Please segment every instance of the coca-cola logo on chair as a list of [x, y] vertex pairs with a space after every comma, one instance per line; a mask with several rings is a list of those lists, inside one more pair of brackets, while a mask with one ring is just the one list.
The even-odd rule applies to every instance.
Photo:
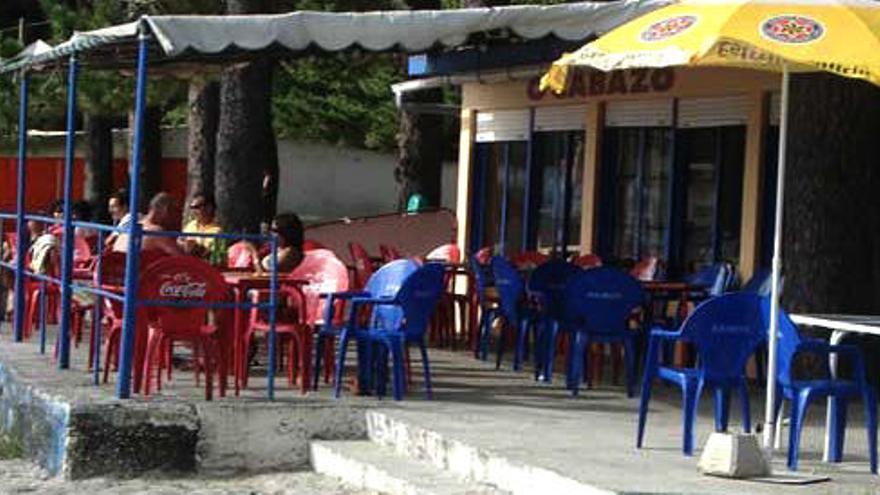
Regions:
[[159, 296], [165, 298], [188, 299], [204, 299], [207, 292], [207, 283], [193, 278], [189, 273], [179, 273], [165, 277], [168, 278], [162, 282], [159, 288]]

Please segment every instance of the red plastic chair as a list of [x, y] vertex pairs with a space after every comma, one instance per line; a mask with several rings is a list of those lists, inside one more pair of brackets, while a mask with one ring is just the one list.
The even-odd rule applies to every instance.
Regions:
[[[162, 366], [171, 366], [169, 357], [170, 349], [174, 342], [188, 342], [192, 347], [194, 360], [197, 373], [199, 364], [203, 366], [205, 373], [205, 400], [211, 400], [213, 396], [213, 379], [215, 372], [218, 378], [220, 397], [225, 396], [228, 353], [225, 345], [231, 342], [232, 330], [232, 318], [229, 309], [211, 309], [200, 307], [146, 306], [143, 310], [148, 334], [143, 360], [144, 396], [150, 396], [153, 368], [157, 368], [156, 379], [157, 390], [161, 390]], [[142, 274], [138, 295], [141, 300], [172, 302], [231, 303], [233, 299], [230, 288], [218, 270], [200, 259], [189, 256], [172, 256], [155, 262]]]
[[[317, 328], [326, 324], [341, 326], [344, 320], [342, 308], [343, 301], [338, 301], [329, 316], [331, 321], [324, 321], [327, 316], [325, 300], [320, 296], [324, 294], [347, 291], [349, 287], [348, 269], [335, 255], [332, 251], [325, 249], [317, 249], [306, 252], [302, 261], [290, 275], [295, 279], [309, 282], [301, 287], [282, 287], [283, 296], [287, 303], [276, 321], [276, 334], [287, 341], [288, 361], [288, 381], [292, 387], [299, 378], [301, 391], [304, 395], [308, 391], [314, 342], [314, 333]], [[249, 325], [244, 337], [243, 348], [249, 349], [255, 333], [267, 334], [270, 328], [264, 312], [255, 308], [251, 310]], [[332, 343], [321, 350], [324, 359], [331, 364], [334, 360], [334, 347]], [[252, 291], [253, 302], [268, 300], [268, 291]], [[245, 361], [240, 368], [242, 372], [241, 383], [246, 387], [248, 376], [248, 367]], [[331, 366], [326, 366], [324, 381], [329, 382]]]
[[246, 242], [247, 241], [240, 241], [233, 244], [227, 249], [227, 267], [235, 269], [250, 269], [254, 267], [255, 261], [252, 252]]
[[[123, 322], [123, 302], [104, 298], [103, 302], [102, 323], [104, 325], [103, 336], [105, 351], [103, 375], [103, 382], [107, 383], [111, 368], [116, 369], [118, 365], [118, 354]], [[102, 255], [100, 278], [103, 288], [120, 292], [124, 286], [126, 265], [126, 254], [118, 252], [108, 252]], [[159, 252], [148, 250], [141, 253], [139, 270], [141, 274], [155, 262], [167, 256]], [[96, 270], [93, 281], [98, 284], [98, 272]], [[135, 369], [135, 375], [140, 377], [140, 369]]]
[[549, 261], [550, 256], [536, 251], [529, 251], [513, 254], [510, 258], [511, 263], [519, 270], [531, 270]]
[[575, 257], [572, 261], [572, 263], [581, 268], [586, 269], [600, 267], [604, 264], [602, 258], [597, 255], [593, 254], [586, 254]]
[[[456, 320], [456, 304], [459, 310], [462, 326], [466, 325], [468, 320], [468, 303], [470, 298], [469, 294], [457, 294], [455, 290], [455, 274], [447, 271], [444, 275], [444, 285], [446, 289], [441, 297], [430, 328], [429, 338], [432, 343], [438, 343], [442, 345], [454, 344], [456, 340], [455, 324]], [[439, 246], [428, 253], [425, 257], [426, 261], [436, 261], [451, 264], [459, 264], [461, 260], [461, 252], [457, 244], [451, 243]], [[463, 329], [463, 333], [467, 331]]]
[[306, 239], [303, 244], [303, 252], [308, 251], [320, 249], [328, 249], [324, 245], [317, 241], [309, 239]]
[[359, 288], [364, 287], [374, 271], [373, 263], [367, 251], [361, 244], [354, 242], [349, 242], [349, 248], [354, 264], [354, 287]]
[[384, 263], [388, 263], [394, 261], [398, 259], [402, 259], [403, 257], [399, 250], [392, 246], [381, 244], [379, 247], [380, 251], [380, 255]]

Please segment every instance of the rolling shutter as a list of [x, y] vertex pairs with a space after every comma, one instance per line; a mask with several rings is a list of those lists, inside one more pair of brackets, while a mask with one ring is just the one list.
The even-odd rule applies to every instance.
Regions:
[[672, 126], [673, 108], [672, 100], [668, 99], [655, 100], [613, 101], [606, 104], [605, 121], [605, 126], [610, 127], [667, 127]]
[[678, 105], [678, 128], [693, 128], [747, 125], [748, 114], [750, 107], [750, 101], [746, 95], [705, 98], [688, 98], [680, 99]]
[[569, 105], [565, 106], [554, 106], [537, 108], [535, 112], [535, 132], [548, 131], [560, 131], [581, 130], [585, 129], [585, 124], [587, 107], [583, 105]]
[[528, 139], [529, 110], [508, 110], [506, 111], [497, 111], [477, 112], [476, 142], [524, 141]]

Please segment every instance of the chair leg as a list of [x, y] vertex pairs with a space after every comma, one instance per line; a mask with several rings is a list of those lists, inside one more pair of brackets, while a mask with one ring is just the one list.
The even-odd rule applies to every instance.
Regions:
[[[496, 347], [496, 369], [500, 369], [505, 343], [505, 336], [509, 324], [506, 319], [507, 318], [502, 318], [502, 320], [498, 337]], [[489, 329], [487, 329], [487, 334], [491, 332], [491, 324]]]
[[514, 352], [514, 360], [513, 367], [514, 371], [521, 371], [524, 358], [526, 343], [528, 338], [529, 322], [527, 319], [523, 318], [518, 323], [518, 330], [516, 334], [516, 342]]
[[[623, 346], [625, 371], [626, 373], [626, 392], [628, 398], [632, 398], [634, 395], [636, 376], [635, 354], [636, 355], [635, 343], [632, 338], [628, 338], [624, 342]], [[619, 351], [621, 346], [618, 345], [611, 348]]]
[[346, 356], [346, 350], [348, 343], [348, 337], [347, 330], [343, 329], [339, 337], [337, 356], [337, 360], [335, 366], [334, 389], [333, 394], [334, 398], [339, 398], [342, 385], [342, 379]]
[[585, 367], [584, 362], [590, 346], [589, 336], [586, 332], [576, 331], [571, 333], [572, 344], [570, 346], [569, 352], [567, 360], [566, 384], [573, 397], [577, 396], [579, 391], [582, 378]]
[[738, 389], [739, 393], [739, 398], [742, 410], [742, 416], [743, 428], [745, 433], [751, 433], [750, 401], [747, 381], [743, 380], [739, 385]]
[[717, 432], [727, 432], [729, 421], [730, 399], [730, 390], [725, 387], [716, 387], [714, 391], [714, 397], [715, 401], [714, 408], [715, 430]]
[[[543, 380], [548, 383], [552, 383], [552, 378], [556, 357], [557, 338], [559, 331], [559, 326], [557, 322], [553, 321], [545, 324], [545, 328], [546, 336], [544, 344], [543, 373]], [[571, 334], [568, 336], [571, 338]]]
[[315, 341], [315, 352], [314, 365], [312, 377], [312, 390], [317, 390], [321, 371], [322, 361], [322, 355], [324, 351], [325, 337], [319, 334], [318, 334]]
[[787, 466], [789, 470], [796, 471], [798, 463], [798, 455], [801, 430], [803, 426], [803, 422], [810, 399], [810, 390], [800, 390], [792, 401], [791, 410], [790, 428], [788, 458]]
[[831, 420], [832, 430], [830, 433], [830, 461], [834, 463], [842, 462], [847, 420], [848, 404], [848, 399], [845, 397], [832, 397], [831, 402]]
[[404, 351], [402, 342], [393, 342], [388, 346], [390, 347], [392, 371], [392, 387], [393, 397], [395, 401], [402, 401], [405, 384], [404, 355]]
[[870, 469], [873, 474], [877, 474], [878, 468], [877, 433], [878, 426], [877, 411], [877, 399], [874, 391], [866, 385], [863, 392], [863, 399], [865, 410], [867, 439], [870, 463]]
[[697, 417], [697, 409], [703, 385], [701, 381], [697, 380], [689, 380], [684, 384], [683, 391], [683, 428], [684, 432], [683, 445], [683, 453], [687, 456], [692, 456], [693, 454], [695, 436], [694, 429]]
[[424, 342], [420, 342], [419, 345], [421, 357], [423, 368], [425, 389], [426, 391], [426, 395], [429, 400], [433, 398], [430, 368], [428, 356], [427, 349]]
[[639, 408], [639, 412], [637, 436], [637, 448], [641, 448], [643, 444], [644, 433], [645, 429], [647, 416], [649, 409], [649, 405], [651, 394], [651, 390], [653, 379], [646, 373], [642, 384]]

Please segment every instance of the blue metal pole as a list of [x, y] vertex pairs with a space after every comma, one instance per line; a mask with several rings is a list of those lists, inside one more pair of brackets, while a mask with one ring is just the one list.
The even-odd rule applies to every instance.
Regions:
[[28, 233], [24, 217], [25, 211], [26, 177], [27, 125], [27, 117], [29, 85], [30, 76], [25, 72], [21, 72], [20, 93], [18, 151], [16, 218], [17, 241], [14, 292], [14, 341], [22, 342], [25, 319], [24, 311], [25, 301], [25, 254], [29, 246]]
[[276, 322], [277, 302], [278, 280], [277, 236], [273, 235], [270, 242], [271, 250], [271, 270], [270, 288], [269, 329], [267, 346], [268, 350], [267, 391], [269, 400], [274, 400], [274, 385], [276, 365]]
[[72, 189], [75, 143], [75, 128], [78, 64], [77, 55], [75, 51], [70, 57], [68, 77], [66, 137], [65, 152], [63, 196], [63, 238], [61, 268], [61, 282], [60, 322], [58, 356], [58, 365], [60, 369], [67, 369], [70, 365], [70, 334], [72, 295], [72, 285], [74, 234], [74, 229], [72, 225]]
[[528, 134], [526, 148], [526, 164], [523, 209], [522, 215], [523, 223], [521, 246], [521, 251], [527, 251], [531, 249], [531, 234], [534, 229], [534, 223], [532, 201], [532, 180], [534, 163], [534, 148], [535, 108], [530, 108], [529, 113]]
[[125, 293], [122, 334], [117, 384], [117, 397], [121, 399], [129, 398], [131, 393], [131, 375], [136, 337], [136, 322], [139, 255], [142, 241], [142, 232], [140, 224], [137, 220], [137, 213], [139, 209], [139, 180], [142, 154], [143, 128], [144, 113], [146, 104], [146, 92], [148, 37], [146, 31], [146, 25], [142, 23], [140, 27], [136, 89], [133, 144], [130, 171], [130, 200], [129, 209], [133, 220], [129, 223], [125, 278], [124, 285]]
[[501, 209], [501, 215], [499, 227], [499, 255], [506, 255], [506, 239], [508, 216], [509, 189], [510, 183], [510, 143], [506, 142], [502, 144], [503, 148], [502, 155], [503, 165]]
[[[100, 384], [100, 361], [102, 337], [102, 312], [104, 301], [103, 297], [97, 296], [94, 304], [93, 313], [93, 328], [91, 337], [93, 342], [93, 360], [92, 358], [93, 384], [97, 386]], [[103, 288], [103, 277], [102, 273], [103, 267], [104, 232], [99, 230], [97, 242], [97, 256], [95, 278], [95, 283], [98, 288]]]

